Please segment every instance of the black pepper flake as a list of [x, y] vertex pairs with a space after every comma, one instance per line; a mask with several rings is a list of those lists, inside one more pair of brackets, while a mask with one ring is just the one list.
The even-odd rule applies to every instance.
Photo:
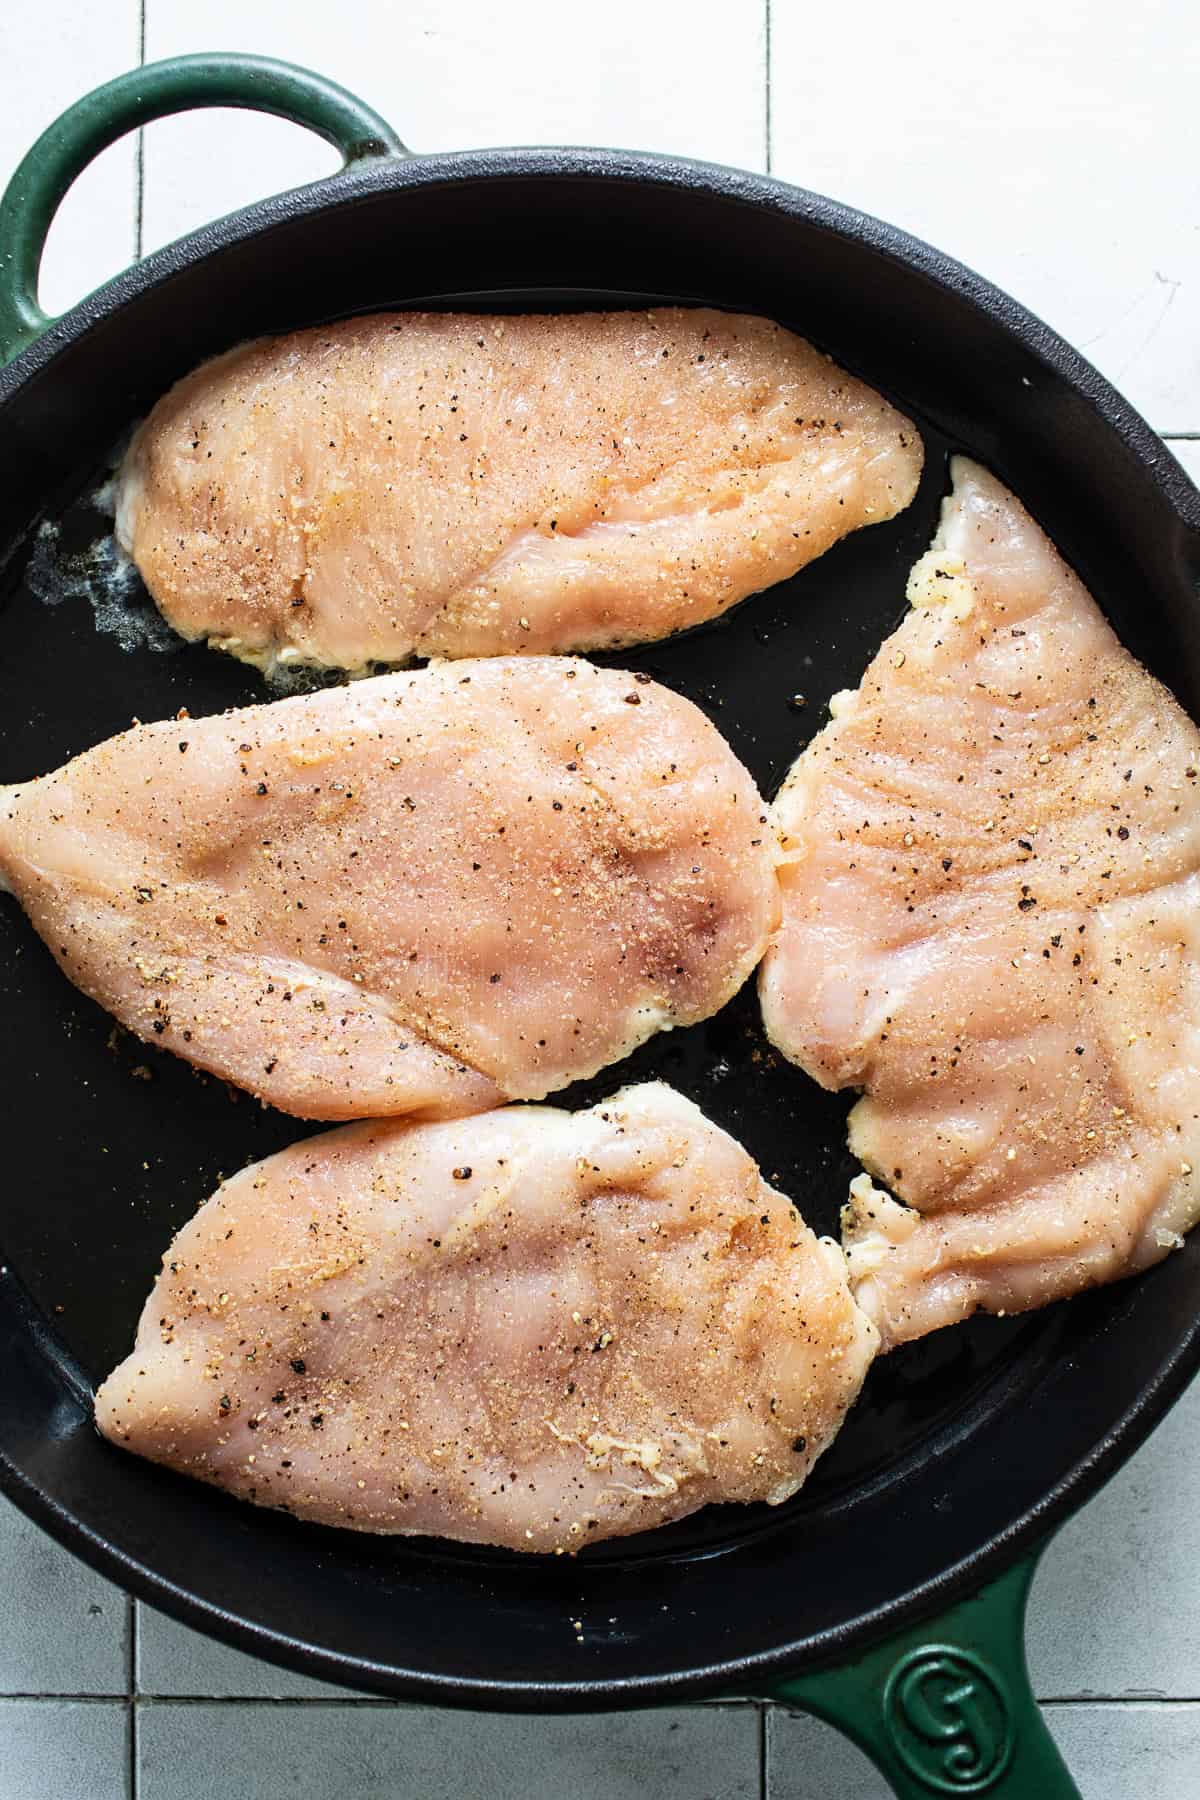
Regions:
[[320, 1412], [311, 1416], [310, 1420], [310, 1424], [313, 1429], [322, 1429], [324, 1422], [324, 1416]]
[[186, 752], [189, 746], [189, 740], [180, 740], [178, 744], [178, 748], [181, 754]]
[[807, 1447], [807, 1438], [803, 1435], [799, 1435], [793, 1441], [792, 1448], [794, 1453], [799, 1454], [803, 1453]]
[[296, 1358], [291, 1360], [290, 1366], [295, 1374], [302, 1375], [306, 1373], [306, 1364], [303, 1358]]
[[637, 671], [634, 675], [634, 680], [641, 685], [645, 685], [650, 683], [652, 678], [649, 673], [642, 671]]
[[637, 705], [641, 705], [641, 699], [639, 695], [635, 693], [627, 693], [623, 698], [626, 704]]
[[454, 1180], [463, 1181], [470, 1179], [472, 1175], [472, 1170], [471, 1166], [463, 1166], [455, 1167], [452, 1172]]
[[1126, 840], [1130, 837], [1129, 829], [1123, 825], [1118, 827], [1117, 832], [1118, 839]]
[[953, 859], [948, 857], [942, 859], [942, 867], [944, 871], [949, 872], [953, 865]]
[[261, 781], [256, 784], [256, 793], [260, 796], [265, 796], [268, 792], [268, 788], [265, 782]]

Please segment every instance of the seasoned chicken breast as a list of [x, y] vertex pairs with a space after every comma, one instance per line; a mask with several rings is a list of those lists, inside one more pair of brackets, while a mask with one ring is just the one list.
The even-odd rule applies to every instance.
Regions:
[[291, 658], [350, 669], [376, 661], [576, 650], [653, 640], [718, 615], [747, 594], [793, 574], [851, 530], [895, 515], [915, 493], [923, 454], [917, 430], [880, 397], [800, 339], [766, 319], [670, 308], [647, 312], [507, 317], [447, 313], [377, 315], [256, 342], [203, 366], [160, 400], [134, 440], [118, 484], [118, 535], [167, 618], [181, 632], [262, 664]]
[[0, 791], [0, 873], [69, 977], [137, 1034], [304, 1118], [470, 1113], [510, 1097], [537, 1098], [620, 1057], [659, 1030], [714, 1013], [755, 967], [777, 915], [773, 836], [753, 780], [696, 707], [646, 678], [552, 657], [444, 665], [209, 717], [136, 726], [42, 779]]
[[1200, 733], [1169, 694], [1124, 650], [1081, 583], [1011, 494], [979, 467], [957, 458], [938, 537], [909, 580], [910, 613], [795, 767], [774, 808], [783, 839], [783, 921], [760, 975], [765, 1024], [776, 1045], [828, 1087], [866, 1090], [851, 1116], [851, 1148], [908, 1209], [858, 1181], [844, 1234], [858, 1295], [891, 1345], [984, 1309], [1014, 1312], [1144, 1268], [1178, 1245], [1200, 1211]]
[[293, 1146], [229, 1179], [175, 1238], [143, 1312], [134, 1349], [98, 1391], [95, 1418], [112, 1442], [256, 1502], [311, 1520], [373, 1532], [431, 1534], [531, 1551], [565, 1551], [681, 1518], [714, 1501], [782, 1501], [798, 1489], [857, 1395], [878, 1338], [851, 1297], [839, 1246], [814, 1237], [789, 1202], [765, 1183], [748, 1154], [678, 1093], [658, 1083], [631, 1088], [586, 1113], [514, 1106], [457, 1122], [355, 1124]]

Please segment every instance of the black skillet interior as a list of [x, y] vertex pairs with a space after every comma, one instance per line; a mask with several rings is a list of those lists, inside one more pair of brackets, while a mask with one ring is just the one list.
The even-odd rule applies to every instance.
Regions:
[[[470, 1704], [583, 1706], [763, 1687], [771, 1674], [834, 1655], [985, 1573], [1130, 1449], [1197, 1362], [1200, 1242], [1145, 1278], [1021, 1320], [976, 1320], [880, 1361], [848, 1425], [803, 1493], [783, 1509], [717, 1509], [660, 1534], [600, 1547], [567, 1564], [426, 1542], [352, 1538], [249, 1509], [110, 1450], [89, 1427], [86, 1392], [124, 1352], [166, 1241], [221, 1177], [309, 1129], [136, 1042], [66, 984], [12, 902], [0, 906], [0, 1081], [8, 1102], [7, 1189], [0, 1232], [0, 1448], [12, 1492], [80, 1551], [163, 1606], [262, 1653], [361, 1686]], [[973, 280], [949, 264], [905, 265], [917, 247], [802, 195], [717, 172], [617, 159], [515, 155], [421, 162], [336, 181], [260, 208], [136, 274], [22, 386], [0, 376], [0, 425], [12, 478], [0, 502], [0, 548], [14, 546], [2, 597], [0, 781], [28, 778], [130, 723], [187, 707], [195, 714], [270, 697], [256, 672], [172, 637], [139, 591], [114, 581], [102, 548], [109, 522], [92, 502], [107, 456], [156, 393], [203, 356], [256, 333], [386, 304], [545, 310], [675, 299], [764, 312], [814, 338], [914, 415], [926, 440], [927, 470], [916, 503], [896, 521], [858, 534], [795, 578], [686, 637], [607, 660], [648, 671], [703, 706], [768, 793], [902, 612], [905, 572], [932, 535], [950, 450], [965, 447], [1008, 478], [1080, 569], [1125, 640], [1200, 715], [1200, 637], [1195, 628], [1196, 495], [1113, 395], [1106, 423], [1052, 365], [1060, 348], [1017, 311], [990, 319], [959, 294]], [[558, 1098], [583, 1105], [630, 1080], [661, 1075], [739, 1137], [817, 1229], [832, 1231], [854, 1164], [843, 1147], [848, 1098], [823, 1094], [765, 1044], [751, 985], [713, 1022], [656, 1039], [624, 1064]]]

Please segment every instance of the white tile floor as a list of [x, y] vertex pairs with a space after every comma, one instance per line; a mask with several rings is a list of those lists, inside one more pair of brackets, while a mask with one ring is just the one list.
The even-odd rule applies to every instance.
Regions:
[[[995, 277], [1078, 344], [1132, 398], [1200, 482], [1200, 245], [1196, 177], [1200, 40], [1194, 1], [1020, 0], [979, 12], [952, 0], [816, 8], [796, 0], [611, 0], [600, 10], [527, 0], [503, 8], [477, 0], [362, 0], [349, 10], [281, 0], [40, 0], [38, 7], [4, 8], [0, 180], [63, 104], [139, 59], [213, 47], [264, 51], [318, 66], [373, 102], [415, 147], [434, 150], [502, 142], [597, 142], [692, 154], [774, 172], [893, 218]], [[226, 1650], [125, 1599], [0, 1503], [0, 1800], [269, 1800], [301, 1792], [310, 1800], [560, 1799], [662, 1800], [879, 1800], [885, 1789], [861, 1757], [812, 1720], [744, 1705], [578, 1720], [516, 1721], [362, 1702]], [[1200, 1387], [1049, 1550], [1031, 1601], [1030, 1652], [1035, 1684], [1087, 1800], [1197, 1800], [1200, 1779]], [[328, 171], [333, 153], [284, 124], [225, 115], [168, 122], [147, 133], [141, 165], [131, 142], [109, 150], [63, 206], [44, 270], [43, 300], [61, 308], [146, 249], [253, 197]]]

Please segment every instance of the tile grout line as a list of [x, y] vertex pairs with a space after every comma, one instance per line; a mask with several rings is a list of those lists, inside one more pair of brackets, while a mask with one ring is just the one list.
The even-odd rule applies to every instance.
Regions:
[[766, 173], [770, 174], [772, 170], [772, 0], [764, 0], [764, 164]]
[[1200, 1707], [1200, 1695], [1171, 1695], [1158, 1693], [1154, 1694], [1132, 1694], [1113, 1696], [1088, 1695], [1057, 1695], [1037, 1698], [1039, 1707], [1053, 1706], [1070, 1708], [1092, 1706], [1119, 1708], [1184, 1706], [1194, 1708]]
[[[273, 1709], [301, 1708], [408, 1711], [413, 1703], [396, 1699], [347, 1693], [345, 1697], [320, 1695], [283, 1696], [215, 1694], [138, 1694], [136, 1704], [142, 1710], [171, 1706], [196, 1707], [210, 1705], [240, 1707], [261, 1706]], [[1182, 1706], [1200, 1708], [1200, 1695], [1142, 1695], [1106, 1696], [1086, 1695], [1041, 1697], [1037, 1704], [1054, 1706], [1151, 1707]], [[763, 1719], [777, 1710], [788, 1714], [798, 1710], [778, 1702], [769, 1701], [755, 1705]], [[43, 1699], [120, 1699], [124, 1696], [52, 1696], [24, 1695], [4, 1698]], [[685, 1707], [704, 1711], [707, 1702], [684, 1702]], [[731, 1702], [730, 1709], [735, 1711], [746, 1702]]]
[[[367, 1696], [350, 1692], [343, 1696], [309, 1695], [285, 1696], [214, 1694], [168, 1694], [12, 1691], [0, 1694], [0, 1710], [9, 1705], [35, 1703], [49, 1705], [74, 1704], [143, 1709], [167, 1706], [203, 1707], [208, 1706], [338, 1709], [390, 1711], [408, 1710], [412, 1703], [380, 1696]], [[1200, 1694], [1169, 1694], [1157, 1693], [1115, 1695], [1087, 1694], [1038, 1696], [1038, 1706], [1129, 1708], [1187, 1707], [1200, 1710]], [[762, 1737], [765, 1745], [767, 1719], [778, 1710], [788, 1716], [804, 1712], [781, 1702], [769, 1701], [756, 1704], [764, 1726]], [[703, 1710], [707, 1703], [683, 1702], [687, 1709]], [[732, 1709], [744, 1703], [732, 1702]]]
[[138, 1602], [130, 1595], [129, 1602], [127, 1731], [128, 1777], [127, 1784], [129, 1800], [137, 1800], [138, 1782]]
[[[367, 1712], [404, 1712], [412, 1703], [375, 1694], [178, 1694], [55, 1694], [31, 1691], [0, 1694], [0, 1707], [37, 1703], [47, 1706], [130, 1706], [139, 1710], [161, 1706], [315, 1706], [326, 1711], [341, 1705]], [[1039, 1694], [1037, 1706], [1200, 1706], [1200, 1694]], [[757, 1703], [756, 1709], [764, 1723], [775, 1711], [790, 1715], [803, 1710], [779, 1701]], [[703, 1701], [683, 1701], [689, 1710], [703, 1710]], [[732, 1701], [730, 1711], [746, 1704]]]
[[[140, 127], [137, 134], [135, 153], [135, 207], [134, 230], [134, 261], [142, 260], [144, 249], [145, 144], [145, 127]], [[147, 12], [148, 0], [139, 0], [138, 33], [138, 68], [144, 68], [146, 63], [147, 28]]]
[[759, 1800], [769, 1800], [768, 1745], [768, 1720], [770, 1709], [770, 1703], [758, 1705], [758, 1744], [759, 1766]]
[[124, 1709], [128, 1704], [127, 1693], [33, 1692], [0, 1693], [0, 1708], [13, 1703], [29, 1704], [34, 1702], [54, 1705], [67, 1704], [81, 1704], [105, 1706], [119, 1706]]
[[[335, 1710], [341, 1708], [368, 1711], [408, 1712], [422, 1703], [347, 1691], [346, 1695], [279, 1695], [202, 1693], [186, 1694], [138, 1692], [134, 1699], [139, 1712], [174, 1706], [192, 1707], [214, 1706]], [[128, 1695], [69, 1695], [28, 1693], [0, 1696], [0, 1706], [5, 1700], [42, 1701], [84, 1700], [110, 1703], [127, 1703]], [[684, 1709], [700, 1712], [762, 1710], [762, 1703], [746, 1700], [724, 1700], [719, 1702], [682, 1702]], [[434, 1705], [432, 1710], [447, 1711]], [[504, 1716], [487, 1712], [486, 1716]]]

